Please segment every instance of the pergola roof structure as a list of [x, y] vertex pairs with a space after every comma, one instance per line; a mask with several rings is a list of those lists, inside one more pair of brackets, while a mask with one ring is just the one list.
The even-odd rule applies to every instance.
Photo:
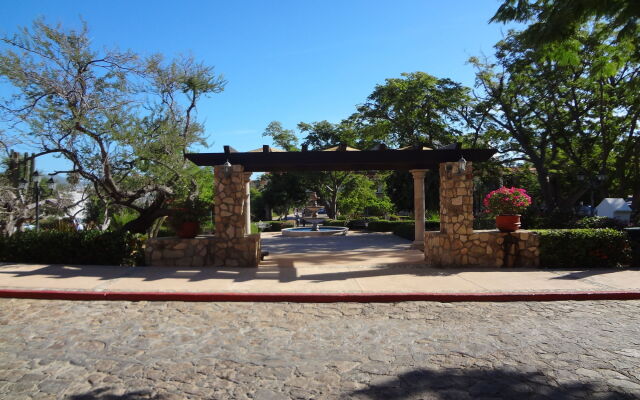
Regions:
[[376, 150], [354, 151], [343, 146], [326, 151], [277, 152], [273, 152], [269, 147], [265, 145], [262, 152], [237, 152], [227, 145], [224, 153], [186, 153], [185, 157], [199, 166], [209, 166], [222, 165], [227, 161], [233, 165], [241, 164], [246, 172], [299, 171], [327, 171], [348, 170], [352, 171], [373, 170], [396, 170], [429, 169], [437, 168], [440, 163], [458, 161], [462, 156], [466, 161], [477, 162], [487, 161], [498, 151], [494, 149], [462, 149], [458, 143], [439, 149], [388, 149], [383, 146]]

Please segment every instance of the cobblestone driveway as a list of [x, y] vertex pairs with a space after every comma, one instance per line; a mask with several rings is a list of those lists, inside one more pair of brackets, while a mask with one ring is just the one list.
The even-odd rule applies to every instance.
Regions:
[[339, 398], [405, 399], [556, 398], [638, 398], [640, 394], [640, 302], [471, 303], [323, 304], [255, 303], [78, 302], [1, 299], [0, 304], [0, 398], [142, 399], [189, 398], [240, 399]]

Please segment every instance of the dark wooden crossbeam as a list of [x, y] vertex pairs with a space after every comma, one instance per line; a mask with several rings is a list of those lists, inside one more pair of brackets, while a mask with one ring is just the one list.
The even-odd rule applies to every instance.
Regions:
[[471, 162], [480, 162], [487, 161], [496, 153], [496, 149], [467, 149], [454, 148], [450, 149], [426, 150], [391, 150], [351, 151], [313, 151], [291, 152], [236, 152], [228, 151], [224, 153], [194, 153], [186, 154], [186, 158], [200, 166], [210, 166], [221, 165], [228, 161], [233, 165], [239, 164], [244, 166], [245, 171], [252, 172], [293, 171], [322, 171], [345, 170], [361, 171], [366, 170], [398, 170], [421, 169], [436, 169], [440, 163], [457, 161], [462, 157]]

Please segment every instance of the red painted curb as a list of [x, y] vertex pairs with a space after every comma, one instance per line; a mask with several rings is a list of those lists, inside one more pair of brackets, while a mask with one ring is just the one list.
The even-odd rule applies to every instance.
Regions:
[[289, 302], [312, 303], [353, 302], [380, 302], [426, 301], [441, 302], [505, 302], [528, 301], [558, 301], [615, 300], [640, 300], [640, 291], [565, 292], [544, 292], [522, 293], [515, 292], [497, 293], [210, 293], [144, 292], [98, 292], [76, 291], [34, 290], [0, 290], [0, 298], [44, 299], [51, 300], [80, 300], [84, 301], [97, 300], [120, 301], [174, 301], [197, 302]]

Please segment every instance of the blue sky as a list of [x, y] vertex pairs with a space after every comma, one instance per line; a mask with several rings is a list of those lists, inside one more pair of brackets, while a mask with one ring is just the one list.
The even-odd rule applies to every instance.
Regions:
[[[199, 108], [199, 117], [205, 124], [210, 151], [222, 151], [222, 146], [228, 144], [242, 151], [270, 144], [261, 134], [270, 121], [279, 120], [288, 128], [294, 128], [298, 122], [330, 121], [337, 122], [353, 113], [356, 105], [364, 102], [375, 86], [404, 72], [423, 71], [442, 78], [446, 77], [473, 86], [474, 70], [466, 61], [470, 56], [491, 55], [493, 46], [509, 28], [502, 24], [487, 24], [500, 2], [496, 0], [420, 1], [245, 1], [81, 1], [22, 1], [4, 2], [0, 16], [0, 32], [11, 34], [20, 26], [28, 26], [36, 17], [44, 17], [48, 23], [60, 23], [67, 27], [78, 27], [82, 17], [88, 24], [93, 42], [99, 47], [117, 47], [145, 54], [160, 52], [169, 57], [187, 53], [217, 69], [228, 81], [225, 91], [202, 102]], [[59, 162], [48, 159], [39, 162], [39, 167], [46, 171], [58, 166]]]

